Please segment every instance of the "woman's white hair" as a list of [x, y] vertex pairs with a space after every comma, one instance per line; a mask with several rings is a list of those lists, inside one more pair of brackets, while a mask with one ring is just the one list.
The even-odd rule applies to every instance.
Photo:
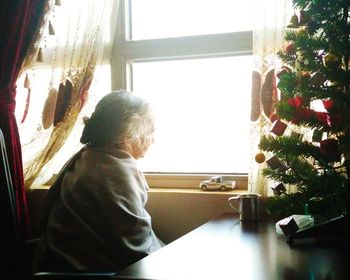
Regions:
[[84, 121], [86, 122], [80, 141], [84, 144], [92, 146], [101, 147], [113, 146], [127, 151], [137, 156], [143, 156], [144, 152], [153, 141], [154, 121], [152, 111], [148, 102], [132, 93], [125, 91], [115, 91], [108, 94], [101, 99], [96, 106], [95, 110], [89, 119]]

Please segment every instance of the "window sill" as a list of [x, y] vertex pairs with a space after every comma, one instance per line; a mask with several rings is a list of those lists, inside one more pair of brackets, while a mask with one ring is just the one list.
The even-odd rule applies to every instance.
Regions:
[[[224, 177], [228, 180], [232, 180], [236, 181], [236, 188], [230, 192], [238, 190], [248, 191], [248, 175], [243, 174], [160, 174], [144, 173], [148, 184], [152, 189], [189, 189], [193, 191], [197, 190], [202, 191], [199, 189], [199, 185], [202, 181], [210, 179], [210, 177], [220, 175]], [[213, 192], [212, 190], [208, 192]]]
[[212, 190], [206, 191], [202, 191], [201, 189], [183, 188], [169, 188], [165, 187], [159, 188], [152, 187], [147, 191], [150, 193], [180, 193], [189, 194], [212, 195], [235, 195], [247, 193], [247, 190], [237, 189], [230, 190], [224, 191], [216, 191]]
[[[189, 192], [203, 192], [198, 187], [201, 182], [209, 179], [213, 176], [217, 176], [220, 175], [225, 177], [229, 180], [233, 180], [236, 181], [236, 189], [226, 192], [232, 193], [241, 190], [247, 192], [248, 188], [248, 175], [244, 174], [176, 174], [154, 173], [144, 173], [148, 184], [151, 189], [169, 189], [170, 191], [177, 190], [189, 190]], [[48, 189], [55, 179], [57, 174], [52, 177], [52, 179], [45, 185], [33, 187], [36, 189]], [[222, 191], [218, 191], [214, 193], [226, 193]], [[207, 192], [212, 193], [215, 191], [208, 191]]]
[[[186, 194], [190, 193], [194, 194], [211, 195], [213, 194], [218, 195], [235, 195], [247, 193], [247, 190], [237, 189], [230, 190], [224, 191], [218, 191], [214, 190], [202, 191], [201, 189], [187, 188], [173, 188], [163, 187], [159, 188], [155, 187], [150, 187], [148, 190], [149, 193], [182, 193]], [[47, 190], [51, 187], [48, 185], [44, 185], [40, 186], [37, 186], [30, 189], [30, 191], [41, 190]]]

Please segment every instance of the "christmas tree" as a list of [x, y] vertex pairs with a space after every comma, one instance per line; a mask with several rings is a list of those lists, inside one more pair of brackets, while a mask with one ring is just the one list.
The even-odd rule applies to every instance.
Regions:
[[[272, 188], [275, 194], [267, 200], [267, 208], [273, 214], [280, 216], [309, 213], [322, 215], [327, 218], [350, 213], [350, 73], [349, 69], [350, 39], [349, 0], [293, 0], [294, 13], [287, 28], [285, 37], [286, 48], [277, 53], [284, 65], [276, 75], [277, 98], [273, 105], [272, 113], [270, 117], [271, 127], [269, 133], [261, 137], [259, 147], [263, 155], [270, 155], [263, 170], [263, 175], [276, 183]], [[291, 185], [294, 190], [289, 192]]]

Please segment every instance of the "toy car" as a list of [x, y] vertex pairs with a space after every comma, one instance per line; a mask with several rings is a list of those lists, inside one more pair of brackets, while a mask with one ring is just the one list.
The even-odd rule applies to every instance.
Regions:
[[203, 191], [210, 190], [220, 190], [224, 191], [230, 189], [234, 189], [236, 186], [236, 181], [228, 180], [224, 180], [222, 176], [215, 176], [213, 177], [212, 177], [208, 180], [202, 181], [199, 185], [199, 186]]

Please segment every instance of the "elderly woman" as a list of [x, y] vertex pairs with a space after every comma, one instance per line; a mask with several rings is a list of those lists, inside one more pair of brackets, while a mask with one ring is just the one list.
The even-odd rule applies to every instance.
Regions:
[[34, 258], [34, 267], [36, 271], [117, 271], [133, 263], [160, 248], [162, 244], [152, 230], [151, 219], [145, 208], [147, 197], [147, 184], [143, 175], [138, 168], [136, 160], [143, 157], [148, 148], [153, 141], [153, 119], [149, 104], [133, 94], [122, 91], [117, 91], [104, 96], [97, 105], [91, 118], [87, 120], [80, 140], [85, 146], [66, 163], [52, 186], [48, 192], [43, 211], [43, 233]]

